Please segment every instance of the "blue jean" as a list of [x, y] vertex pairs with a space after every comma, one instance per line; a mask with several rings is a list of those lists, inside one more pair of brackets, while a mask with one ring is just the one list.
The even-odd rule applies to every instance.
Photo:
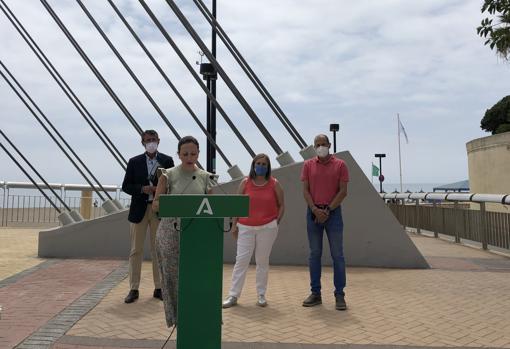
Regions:
[[344, 295], [344, 288], [346, 284], [345, 261], [343, 251], [343, 223], [341, 206], [330, 212], [329, 217], [326, 222], [321, 224], [313, 221], [311, 211], [308, 207], [307, 214], [307, 230], [310, 250], [309, 261], [310, 280], [311, 292], [315, 294], [321, 294], [321, 261], [323, 246], [323, 234], [325, 229], [328, 238], [333, 264], [335, 295]]

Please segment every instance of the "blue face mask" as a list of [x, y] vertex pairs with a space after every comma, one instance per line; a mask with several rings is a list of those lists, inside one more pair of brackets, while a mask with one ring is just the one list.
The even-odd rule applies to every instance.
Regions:
[[254, 169], [257, 176], [265, 176], [267, 174], [268, 168], [265, 166], [259, 165], [255, 165]]

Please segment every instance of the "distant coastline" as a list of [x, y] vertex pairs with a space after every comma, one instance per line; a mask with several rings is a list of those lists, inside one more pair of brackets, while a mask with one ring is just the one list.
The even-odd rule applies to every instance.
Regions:
[[[418, 192], [422, 191], [427, 192], [432, 192], [434, 187], [436, 187], [446, 184], [444, 183], [403, 183], [402, 187], [404, 192], [408, 191], [414, 192]], [[395, 190], [400, 191], [400, 183], [383, 183], [383, 190], [388, 193], [394, 192]], [[379, 191], [379, 182], [374, 179], [374, 183], [373, 184], [377, 191]]]

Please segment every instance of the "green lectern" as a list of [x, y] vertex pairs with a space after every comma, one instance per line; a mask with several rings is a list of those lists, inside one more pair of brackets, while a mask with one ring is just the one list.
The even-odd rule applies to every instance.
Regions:
[[247, 217], [249, 210], [249, 197], [244, 195], [160, 195], [160, 217], [181, 217], [179, 269], [177, 335], [177, 349], [221, 349], [222, 296], [224, 217]]

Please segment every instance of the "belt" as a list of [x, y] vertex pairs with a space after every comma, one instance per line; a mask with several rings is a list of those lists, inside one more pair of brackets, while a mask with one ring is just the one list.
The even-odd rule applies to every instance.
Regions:
[[152, 204], [153, 200], [149, 200], [148, 199], [147, 204]]

